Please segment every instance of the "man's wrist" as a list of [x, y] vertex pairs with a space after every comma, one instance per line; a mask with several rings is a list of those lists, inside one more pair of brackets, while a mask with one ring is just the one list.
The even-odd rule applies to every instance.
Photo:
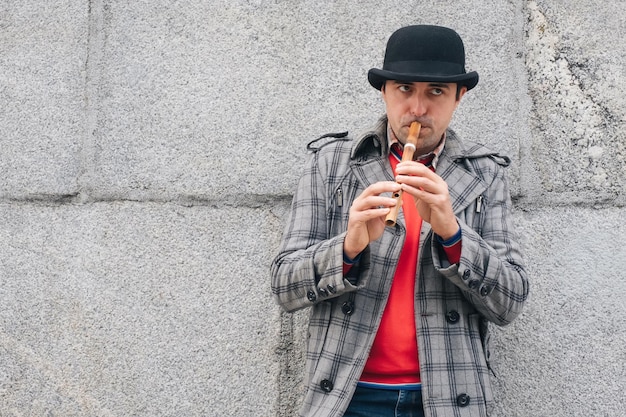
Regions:
[[446, 238], [442, 237], [437, 234], [435, 234], [437, 241], [441, 244], [446, 247], [449, 247], [454, 245], [460, 241], [462, 237], [461, 227], [457, 225], [458, 227], [456, 233]]
[[348, 256], [344, 251], [343, 256], [343, 263], [347, 265], [353, 265], [359, 262], [361, 255], [361, 253], [358, 253], [356, 256], [352, 257]]
[[361, 247], [357, 248], [354, 247], [354, 242], [350, 239], [344, 239], [343, 245], [343, 249], [344, 259], [348, 258], [349, 259], [354, 259], [359, 256], [361, 252], [365, 249], [365, 247]]

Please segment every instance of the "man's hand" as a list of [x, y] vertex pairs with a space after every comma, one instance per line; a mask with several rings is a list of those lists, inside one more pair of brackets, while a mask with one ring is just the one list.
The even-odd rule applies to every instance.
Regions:
[[385, 228], [385, 217], [389, 212], [391, 207], [396, 206], [396, 199], [379, 195], [387, 192], [392, 194], [400, 190], [400, 186], [397, 182], [384, 181], [373, 184], [368, 187], [354, 200], [349, 212], [349, 217], [347, 231], [343, 246], [344, 254], [351, 259], [353, 259], [366, 248], [369, 243], [381, 237]]
[[453, 211], [447, 183], [438, 175], [422, 164], [414, 161], [399, 163], [396, 168], [396, 181], [402, 185], [402, 191], [413, 195], [417, 209], [422, 219], [431, 225], [433, 232], [445, 240], [450, 238], [456, 234], [459, 228], [456, 218]]

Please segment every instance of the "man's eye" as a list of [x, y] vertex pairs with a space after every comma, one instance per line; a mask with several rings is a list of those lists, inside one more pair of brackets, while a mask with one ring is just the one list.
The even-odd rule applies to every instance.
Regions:
[[443, 94], [443, 90], [439, 88], [433, 88], [431, 91], [432, 94], [438, 96]]
[[401, 92], [408, 92], [410, 89], [411, 88], [407, 85], [399, 85], [399, 87], [398, 87]]

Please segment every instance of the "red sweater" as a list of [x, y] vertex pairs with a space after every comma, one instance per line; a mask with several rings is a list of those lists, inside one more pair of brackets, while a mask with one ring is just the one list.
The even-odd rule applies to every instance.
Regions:
[[[415, 206], [413, 197], [407, 193], [402, 193], [402, 210], [404, 215], [406, 227], [406, 239], [399, 260], [392, 284], [388, 301], [367, 362], [361, 377], [360, 381], [386, 384], [412, 384], [420, 382], [420, 378], [415, 317], [415, 303], [414, 298], [418, 257], [419, 242], [422, 220]], [[444, 246], [444, 250], [450, 263], [458, 263], [461, 255], [461, 240], [448, 247]], [[390, 153], [390, 160], [394, 175], [399, 159]]]
[[[404, 215], [406, 227], [406, 239], [400, 257], [380, 326], [360, 380], [366, 382], [393, 384], [410, 383], [419, 383], [420, 379], [414, 309], [414, 294], [419, 243], [422, 220], [416, 208], [412, 196], [405, 192], [402, 196], [402, 210]], [[398, 161], [395, 157], [389, 156], [395, 176], [395, 171]]]

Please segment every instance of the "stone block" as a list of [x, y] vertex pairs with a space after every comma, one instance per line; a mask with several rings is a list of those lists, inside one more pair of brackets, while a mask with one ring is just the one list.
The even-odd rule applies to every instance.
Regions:
[[269, 266], [272, 248], [276, 246], [276, 218], [271, 212], [248, 209], [214, 209], [173, 205], [128, 203], [101, 203], [93, 205], [0, 205], [0, 245], [2, 256], [0, 271], [0, 415], [121, 416], [222, 416], [273, 415], [278, 389], [279, 364], [275, 352], [280, 342], [280, 318], [269, 288]]
[[595, 209], [591, 208], [551, 207], [518, 214], [516, 219], [522, 237], [531, 284], [530, 298], [524, 313], [507, 328], [494, 328], [494, 344], [497, 408], [496, 416], [514, 416], [521, 417], [549, 416], [562, 417], [574, 415], [594, 414], [615, 417], [623, 415], [623, 404], [621, 400], [626, 372], [626, 332], [626, 306], [623, 301], [626, 297], [626, 281], [622, 278], [626, 265], [626, 254], [622, 249], [626, 244], [625, 210], [616, 208]]
[[0, 133], [0, 171], [3, 177], [0, 183], [0, 198], [19, 199], [57, 199], [78, 193], [78, 180], [82, 167], [82, 141], [86, 133], [85, 112], [86, 100], [84, 95], [86, 58], [88, 54], [88, 6], [82, 1], [49, 2], [39, 0], [26, 2], [15, 1], [3, 2], [0, 6]]

